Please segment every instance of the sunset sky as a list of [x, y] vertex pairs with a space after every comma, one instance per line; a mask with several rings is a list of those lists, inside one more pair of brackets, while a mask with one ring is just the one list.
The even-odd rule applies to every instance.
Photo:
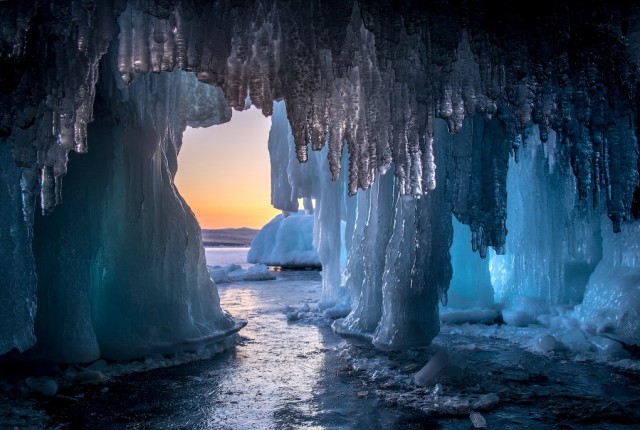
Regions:
[[252, 108], [242, 112], [233, 111], [232, 120], [228, 123], [203, 129], [187, 129], [184, 134], [182, 148], [178, 158], [178, 170], [175, 181], [177, 188], [194, 212], [202, 228], [222, 228], [241, 227], [260, 228], [280, 212], [270, 205], [270, 168], [267, 142], [271, 123], [270, 118], [265, 118], [259, 110]]

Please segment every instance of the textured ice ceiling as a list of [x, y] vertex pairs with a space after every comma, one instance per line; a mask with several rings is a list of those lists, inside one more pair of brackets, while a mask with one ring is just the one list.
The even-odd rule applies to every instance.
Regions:
[[[142, 96], [129, 98], [126, 85], [135, 85], [142, 75], [179, 69], [194, 73], [201, 82], [220, 87], [232, 108], [243, 109], [247, 97], [268, 116], [272, 113], [274, 100], [284, 100], [299, 162], [310, 158], [309, 149], [328, 147], [326, 167], [333, 179], [346, 178], [348, 194], [371, 187], [374, 180], [393, 165], [398, 194], [420, 196], [439, 188], [446, 196], [430, 198], [471, 228], [473, 249], [485, 255], [489, 245], [502, 252], [506, 240], [507, 176], [510, 154], [517, 158], [534, 123], [539, 127], [539, 141], [546, 142], [552, 130], [557, 134], [558, 166], [570, 166], [582, 204], [605, 210], [617, 232], [623, 222], [639, 215], [637, 119], [640, 51], [640, 8], [629, 1], [585, 2], [574, 8], [573, 2], [451, 1], [416, 2], [285, 1], [80, 0], [64, 2], [32, 1], [5, 1], [0, 3], [0, 126], [1, 150], [10, 153], [20, 171], [3, 170], [7, 191], [22, 213], [8, 211], [2, 224], [25, 227], [0, 230], [15, 243], [14, 258], [32, 268], [15, 254], [28, 252], [34, 196], [39, 193], [42, 212], [50, 214], [63, 198], [61, 191], [70, 151], [84, 153], [93, 149], [87, 139], [87, 125], [95, 116], [96, 83], [103, 78], [105, 93], [116, 94], [101, 109], [116, 125], [143, 125], [152, 117], [155, 131], [170, 130], [162, 136], [180, 148], [180, 127], [208, 119], [182, 105], [180, 112], [163, 112], [179, 125], [163, 129]], [[437, 119], [445, 120], [449, 133], [469, 132], [466, 150], [442, 155], [438, 164], [434, 143]], [[162, 79], [147, 79], [145, 91], [154, 93]], [[107, 80], [102, 74], [116, 71], [116, 80]], [[340, 162], [346, 146], [348, 162]], [[448, 171], [437, 181], [437, 171]], [[26, 279], [14, 274], [6, 279]]]
[[1, 53], [4, 76], [2, 80], [2, 134], [12, 140], [14, 159], [21, 165], [37, 165], [41, 169], [42, 207], [49, 212], [59, 199], [59, 181], [66, 171], [67, 151], [86, 152], [86, 125], [91, 119], [98, 63], [111, 43], [118, 43], [117, 66], [125, 85], [141, 74], [179, 68], [194, 72], [199, 80], [222, 87], [231, 106], [242, 110], [246, 96], [266, 114], [271, 114], [272, 100], [285, 98], [299, 161], [306, 161], [309, 147], [315, 150], [329, 144], [329, 165], [334, 179], [338, 177], [343, 145], [349, 151], [349, 193], [370, 186], [376, 172], [394, 162], [401, 192], [417, 195], [435, 187], [433, 153], [433, 118], [445, 118], [452, 133], [460, 130], [464, 118], [480, 113], [487, 123], [495, 119], [505, 140], [484, 157], [474, 174], [486, 184], [482, 214], [471, 214], [458, 204], [455, 212], [483, 236], [478, 247], [504, 245], [504, 182], [508, 152], [518, 152], [524, 128], [531, 121], [540, 125], [543, 142], [551, 128], [559, 132], [564, 156], [570, 159], [582, 199], [595, 199], [600, 189], [606, 190], [608, 212], [616, 230], [622, 220], [630, 218], [638, 168], [635, 135], [640, 44], [640, 14], [632, 2], [588, 2], [575, 8], [561, 0], [548, 5], [474, 2], [214, 1], [77, 1], [52, 3], [36, 2], [3, 2]]

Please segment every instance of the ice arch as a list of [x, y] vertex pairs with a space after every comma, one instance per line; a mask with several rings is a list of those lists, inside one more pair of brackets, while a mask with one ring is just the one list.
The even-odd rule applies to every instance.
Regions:
[[[525, 159], [531, 132], [543, 146], [555, 130], [557, 143], [546, 159], [556, 160], [571, 191], [562, 191], [543, 175], [535, 179], [551, 205], [575, 195], [574, 207], [589, 229], [599, 214], [607, 214], [616, 232], [639, 214], [637, 119], [638, 62], [640, 57], [640, 10], [628, 2], [589, 3], [574, 9], [569, 1], [556, 1], [549, 8], [499, 1], [487, 8], [484, 2], [430, 2], [425, 4], [357, 1], [146, 1], [104, 0], [51, 3], [38, 0], [31, 2], [1, 2], [0, 62], [7, 73], [1, 78], [0, 142], [0, 254], [7, 263], [0, 267], [0, 314], [6, 317], [0, 327], [0, 352], [29, 349], [37, 339], [60, 359], [91, 359], [103, 349], [128, 356], [144, 353], [119, 343], [126, 329], [150, 340], [149, 350], [215, 337], [234, 326], [218, 306], [214, 286], [206, 277], [195, 222], [171, 184], [182, 127], [191, 121], [222, 121], [225, 115], [192, 100], [223, 107], [222, 93], [231, 107], [242, 109], [247, 95], [267, 116], [273, 113], [273, 100], [284, 100], [296, 157], [317, 171], [315, 189], [290, 181], [292, 193], [322, 195], [317, 236], [327, 274], [324, 281], [326, 309], [347, 303], [350, 291], [352, 312], [337, 329], [363, 336], [382, 348], [425, 346], [437, 331], [437, 298], [444, 302], [451, 275], [449, 249], [452, 242], [451, 214], [471, 229], [471, 248], [486, 257], [489, 246], [510, 255], [507, 231], [509, 190], [522, 186], [508, 180], [516, 158]], [[540, 272], [556, 281], [573, 264], [621, 266], [615, 259], [594, 260], [573, 251], [560, 257], [568, 264], [549, 264]], [[88, 149], [104, 156], [74, 157], [79, 169], [63, 200], [61, 194], [70, 151], [84, 153]], [[352, 250], [344, 284], [333, 247], [343, 239]], [[114, 304], [123, 305], [123, 326], [114, 328], [101, 318], [111, 318]], [[221, 89], [206, 88], [191, 78], [159, 73], [176, 69], [192, 72], [199, 81]], [[569, 289], [544, 295], [547, 302], [563, 301], [575, 295]], [[514, 251], [512, 262], [545, 252], [542, 245], [534, 250]], [[594, 234], [559, 228], [567, 242]], [[171, 328], [146, 323], [158, 320], [163, 312], [176, 318]], [[513, 262], [510, 279], [534, 279]], [[144, 293], [160, 291], [162, 306], [155, 308]], [[51, 218], [33, 220], [37, 203], [45, 214], [60, 211]], [[629, 245], [606, 236], [604, 250]], [[513, 228], [527, 238], [534, 234], [526, 223]], [[532, 282], [528, 291], [541, 297], [544, 286]], [[340, 238], [340, 219], [347, 223], [346, 234]], [[126, 244], [139, 251], [127, 259]], [[100, 171], [93, 181], [82, 179]]]

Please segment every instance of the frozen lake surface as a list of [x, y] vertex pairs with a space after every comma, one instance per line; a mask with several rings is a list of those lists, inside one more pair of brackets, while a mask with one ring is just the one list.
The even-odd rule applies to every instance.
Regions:
[[105, 386], [88, 386], [75, 388], [45, 405], [47, 414], [57, 423], [74, 428], [113, 429], [360, 429], [417, 428], [438, 428], [422, 425], [432, 421], [409, 410], [385, 407], [376, 400], [374, 392], [361, 380], [353, 376], [341, 363], [338, 354], [342, 340], [332, 333], [328, 324], [288, 323], [284, 310], [287, 305], [302, 306], [320, 299], [320, 276], [318, 272], [280, 272], [276, 281], [236, 283], [220, 286], [220, 294], [223, 307], [235, 315], [249, 320], [236, 346], [210, 359], [183, 365], [138, 373], [119, 378], [107, 384], [108, 391], [103, 392]]
[[[316, 316], [293, 322], [287, 320], [286, 307], [312, 305], [320, 299], [320, 274], [316, 272], [278, 272], [276, 281], [226, 283], [219, 287], [222, 306], [234, 315], [248, 320], [248, 325], [241, 331], [236, 345], [209, 359], [112, 378], [102, 383], [62, 388], [54, 398], [46, 398], [39, 394], [28, 395], [25, 399], [4, 397], [5, 408], [0, 407], [0, 428], [44, 428], [117, 429], [275, 429], [470, 429], [471, 423], [465, 404], [491, 392], [499, 402], [481, 411], [488, 428], [521, 429], [593, 429], [637, 428], [640, 418], [640, 377], [637, 371], [621, 369], [562, 353], [532, 354], [512, 339], [526, 327], [505, 337], [501, 327], [478, 325], [444, 326], [430, 350], [381, 353], [348, 344], [331, 331], [329, 321]], [[413, 375], [439, 349], [448, 350], [450, 366], [439, 378], [439, 388], [416, 388], [412, 381]], [[247, 248], [216, 249], [208, 254], [208, 264], [239, 263]], [[22, 425], [34, 421], [47, 424], [30, 427]]]
[[247, 254], [250, 248], [248, 247], [205, 247], [205, 253], [207, 265], [213, 266], [217, 265], [224, 266], [228, 264], [236, 264], [245, 269], [250, 265], [247, 261]]

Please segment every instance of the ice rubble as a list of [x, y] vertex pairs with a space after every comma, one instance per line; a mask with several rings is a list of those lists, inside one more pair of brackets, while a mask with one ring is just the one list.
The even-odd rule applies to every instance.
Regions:
[[[41, 350], [60, 360], [88, 360], [100, 355], [129, 356], [189, 339], [205, 339], [234, 325], [222, 311], [205, 266], [197, 223], [171, 183], [184, 125], [210, 125], [228, 118], [229, 106], [243, 110], [247, 98], [275, 121], [269, 144], [273, 166], [273, 205], [295, 213], [298, 198], [316, 199], [314, 241], [323, 270], [323, 308], [350, 315], [335, 325], [339, 332], [364, 337], [380, 348], [424, 347], [437, 332], [438, 299], [445, 305], [452, 275], [451, 306], [466, 306], [477, 298], [465, 288], [464, 253], [455, 239], [452, 215], [470, 230], [470, 248], [489, 260], [496, 297], [522, 321], [556, 305], [572, 306], [583, 300], [582, 326], [635, 342], [628, 334], [638, 318], [619, 297], [632, 301], [637, 252], [629, 242], [609, 236], [609, 231], [635, 231], [640, 202], [638, 185], [637, 96], [640, 53], [640, 9], [628, 3], [588, 3], [579, 8], [560, 0], [551, 8], [503, 2], [500, 8], [486, 8], [482, 2], [432, 2], [427, 6], [373, 2], [220, 1], [143, 2], [102, 0], [49, 3], [40, 1], [2, 3], [0, 53], [3, 69], [0, 117], [0, 227], [1, 285], [0, 353], [31, 348], [37, 339]], [[46, 215], [62, 202], [51, 218], [34, 217], [36, 203]], [[610, 288], [599, 281], [606, 272], [617, 274]], [[630, 254], [631, 269], [612, 256]], [[350, 253], [346, 265], [339, 256], [342, 243]], [[589, 321], [598, 314], [608, 322], [594, 326]], [[190, 73], [160, 74], [177, 68]], [[600, 225], [602, 213], [613, 222]]]
[[277, 279], [275, 275], [265, 264], [256, 264], [245, 270], [239, 266], [234, 264], [230, 264], [224, 267], [216, 266], [207, 266], [209, 272], [213, 281], [217, 284], [229, 283], [236, 281], [264, 281]]
[[314, 220], [312, 215], [294, 213], [286, 216], [278, 215], [260, 230], [252, 242], [251, 247], [247, 255], [247, 261], [251, 263], [261, 263], [268, 266], [275, 266], [285, 268], [320, 268], [320, 263], [317, 252], [313, 244], [313, 232]]

